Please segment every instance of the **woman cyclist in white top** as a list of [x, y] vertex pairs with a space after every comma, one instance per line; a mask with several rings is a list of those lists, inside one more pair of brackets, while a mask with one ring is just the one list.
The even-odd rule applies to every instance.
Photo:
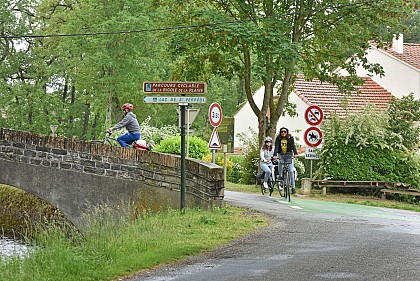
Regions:
[[268, 189], [268, 183], [267, 183], [273, 171], [274, 166], [271, 160], [274, 154], [274, 149], [272, 143], [272, 137], [268, 136], [264, 138], [264, 143], [260, 150], [260, 165], [261, 169], [265, 172], [263, 185], [265, 189]]

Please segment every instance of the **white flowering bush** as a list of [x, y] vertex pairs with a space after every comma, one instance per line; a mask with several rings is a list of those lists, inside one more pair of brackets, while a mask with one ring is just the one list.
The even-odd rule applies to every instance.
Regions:
[[174, 136], [180, 136], [180, 130], [177, 126], [173, 125], [167, 125], [160, 128], [154, 127], [149, 124], [151, 118], [149, 115], [144, 121], [140, 123], [141, 136], [141, 140], [142, 139], [146, 140], [147, 143], [156, 144], [160, 143], [162, 140], [167, 139]]

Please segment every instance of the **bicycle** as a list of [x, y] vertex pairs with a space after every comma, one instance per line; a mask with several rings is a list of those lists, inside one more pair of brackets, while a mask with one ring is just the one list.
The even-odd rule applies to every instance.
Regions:
[[[269, 196], [272, 196], [273, 193], [276, 186], [280, 196], [284, 197], [282, 193], [282, 189], [279, 185], [279, 183], [277, 179], [278, 177], [278, 162], [276, 159], [272, 159], [273, 167], [273, 169], [267, 183], [268, 186]], [[263, 170], [260, 174], [260, 176], [259, 183], [261, 187], [261, 192], [264, 196], [267, 190], [263, 185], [264, 174]]]
[[[121, 146], [117, 140], [117, 139], [111, 137], [112, 133], [110, 132], [105, 132], [104, 138], [101, 140], [91, 140], [90, 143], [95, 144], [108, 144], [106, 145], [121, 147]], [[137, 140], [132, 143], [127, 145], [128, 148], [133, 148], [137, 150], [144, 150], [151, 151], [153, 146], [153, 143], [147, 144], [145, 140]]]
[[[105, 132], [105, 134], [102, 140], [91, 140], [90, 143], [95, 144], [106, 144], [112, 146], [120, 146], [117, 140], [116, 139], [111, 137], [112, 132]], [[130, 146], [132, 146], [131, 144]]]
[[[269, 196], [271, 196], [273, 192], [274, 188], [274, 180], [275, 182], [273, 175], [274, 177], [274, 168], [267, 182], [269, 194]], [[263, 170], [260, 175], [259, 184], [260, 182], [261, 191], [262, 195], [266, 195], [265, 194], [267, 190], [264, 186], [263, 183], [263, 181], [265, 173]]]
[[[282, 173], [283, 177], [281, 180], [277, 181], [279, 190], [281, 196], [286, 198], [290, 203], [291, 199], [291, 188], [292, 190], [291, 181], [291, 176], [292, 176], [289, 172], [288, 167], [292, 162], [293, 157], [293, 153], [287, 153], [279, 155], [279, 163], [282, 164]], [[283, 191], [283, 195], [280, 190], [280, 189], [280, 184]]]

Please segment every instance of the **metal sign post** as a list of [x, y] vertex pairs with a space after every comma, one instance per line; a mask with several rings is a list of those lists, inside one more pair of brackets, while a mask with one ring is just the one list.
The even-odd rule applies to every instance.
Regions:
[[212, 149], [212, 163], [215, 163], [216, 157], [216, 149], [221, 149], [221, 145], [219, 137], [217, 132], [217, 128], [221, 123], [223, 117], [222, 110], [221, 106], [217, 103], [215, 102], [210, 105], [208, 114], [209, 120], [212, 126], [214, 127], [213, 132], [208, 145], [208, 148]]
[[186, 110], [186, 106], [189, 104], [184, 103], [180, 103], [179, 106], [180, 106], [181, 118], [181, 203], [180, 208], [181, 206], [181, 211], [184, 211], [186, 207], [186, 163], [185, 159], [186, 151], [185, 147], [186, 125], [186, 120], [185, 116]]
[[[207, 91], [207, 84], [204, 82], [143, 82], [143, 93], [164, 94], [179, 94], [182, 96], [143, 96], [143, 103], [177, 103], [180, 107], [180, 116], [181, 138], [181, 203], [180, 201], [181, 211], [185, 211], [186, 205], [186, 164], [185, 160], [186, 154], [186, 143], [185, 139], [186, 135], [186, 107], [191, 103], [206, 103], [206, 97], [200, 96], [201, 97], [193, 96], [185, 96], [188, 95], [204, 95]], [[188, 125], [188, 132], [189, 130], [189, 123]]]
[[311, 126], [305, 131], [304, 135], [304, 139], [305, 143], [310, 147], [305, 150], [305, 159], [310, 159], [310, 180], [313, 176], [313, 159], [319, 159], [319, 154], [318, 156], [314, 148], [320, 145], [322, 141], [322, 133], [320, 129], [314, 126], [318, 125], [322, 122], [324, 114], [322, 110], [319, 106], [315, 105], [311, 105], [306, 109], [305, 114], [305, 119], [307, 123]]

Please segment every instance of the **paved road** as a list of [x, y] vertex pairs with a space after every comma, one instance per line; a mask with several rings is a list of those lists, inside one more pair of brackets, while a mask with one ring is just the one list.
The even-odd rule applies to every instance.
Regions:
[[254, 209], [272, 215], [273, 225], [245, 238], [206, 254], [189, 258], [178, 263], [145, 272], [126, 280], [133, 281], [248, 281], [259, 280], [263, 281], [286, 280], [290, 281], [335, 280], [393, 280], [416, 281], [420, 280], [420, 213], [380, 208], [293, 198], [291, 205], [279, 198], [225, 191], [225, 200], [231, 204]]

